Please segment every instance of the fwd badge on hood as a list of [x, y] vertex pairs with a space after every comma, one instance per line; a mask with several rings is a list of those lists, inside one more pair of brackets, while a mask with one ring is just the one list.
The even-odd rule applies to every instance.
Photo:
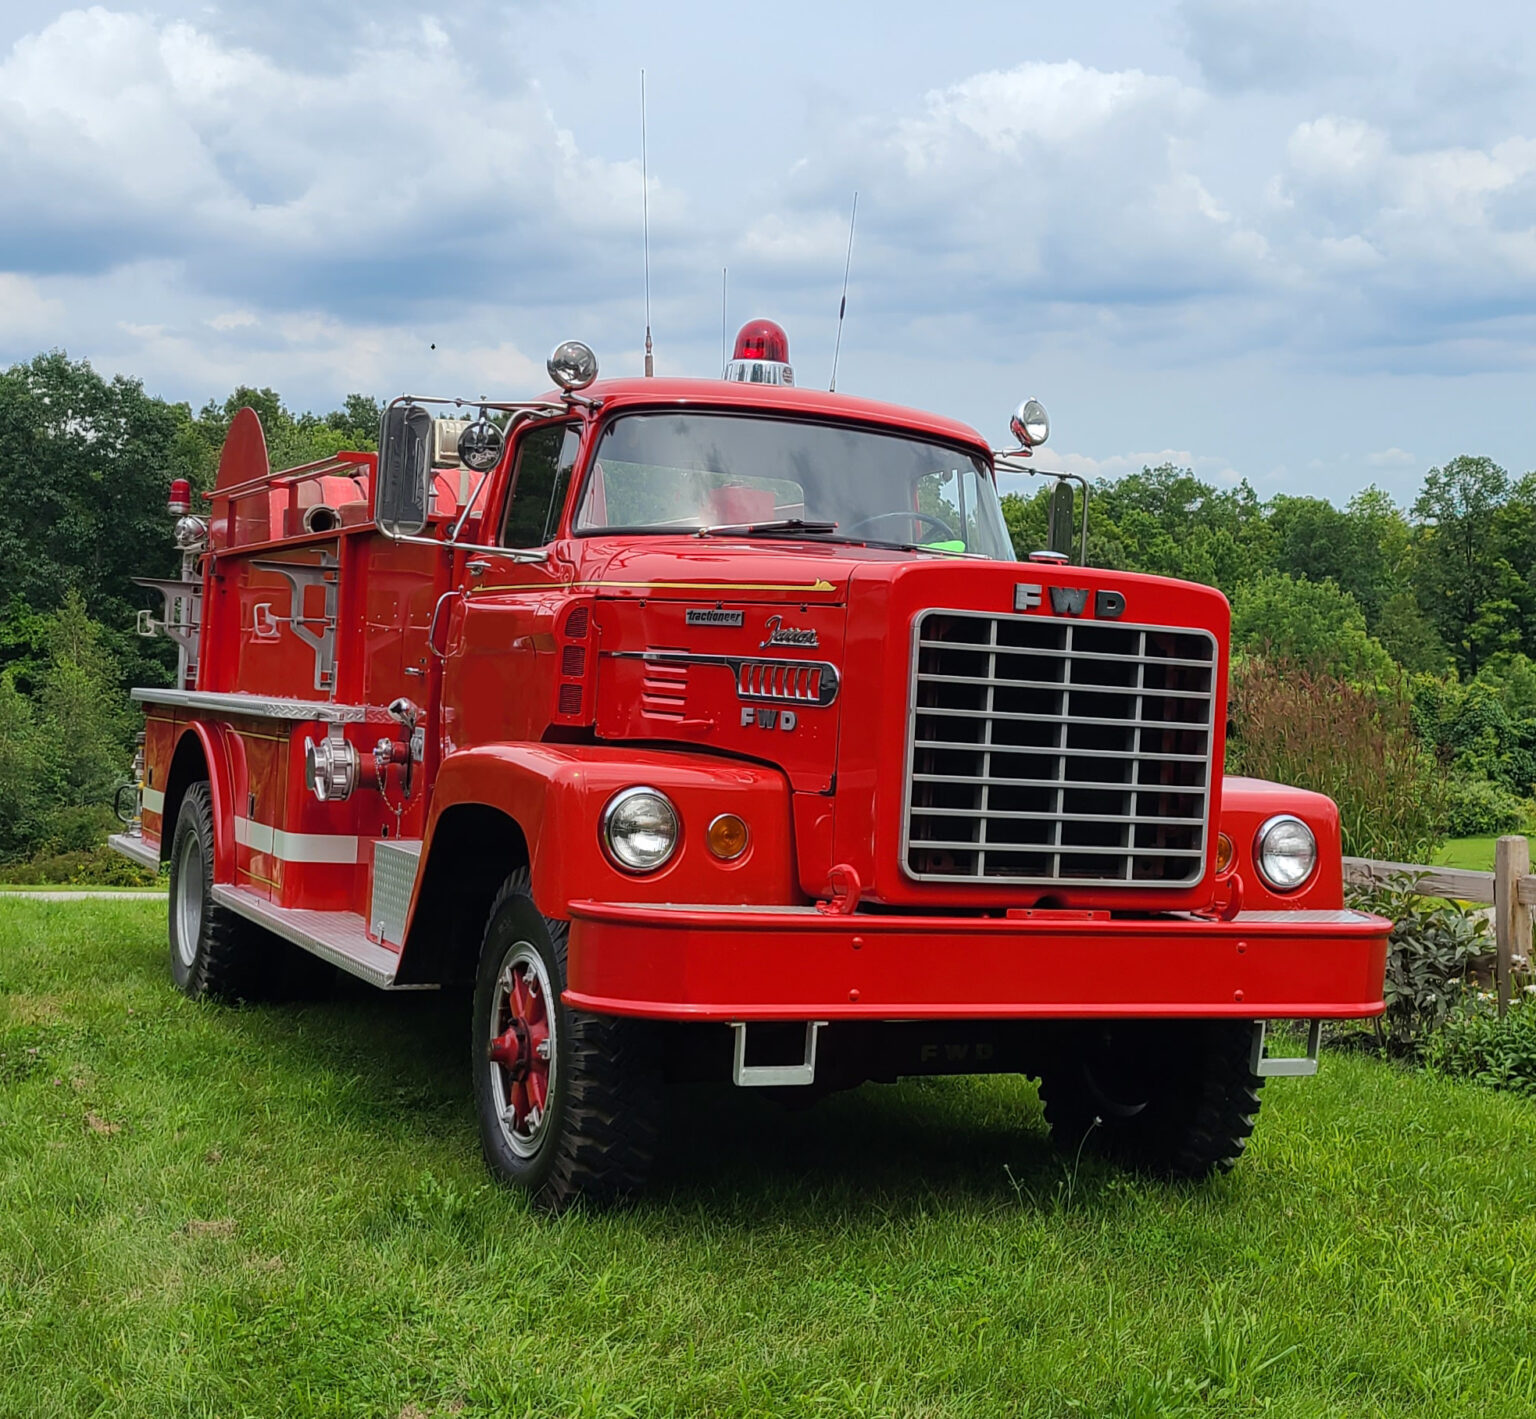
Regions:
[[[1028, 611], [1046, 609], [1046, 592], [1050, 593], [1048, 610], [1053, 614], [1081, 618], [1088, 606], [1091, 589], [1029, 583], [1020, 583], [1015, 586], [1014, 611]], [[1111, 620], [1122, 618], [1126, 609], [1125, 597], [1119, 592], [1108, 590], [1093, 592], [1093, 614], [1096, 619]]]

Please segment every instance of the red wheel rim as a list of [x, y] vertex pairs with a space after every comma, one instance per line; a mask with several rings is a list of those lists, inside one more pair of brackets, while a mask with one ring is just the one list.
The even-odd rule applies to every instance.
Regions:
[[543, 961], [531, 945], [525, 942], [513, 945], [504, 956], [497, 978], [487, 1054], [491, 1078], [491, 1092], [503, 1137], [514, 1152], [527, 1158], [539, 1150], [547, 1125], [557, 1063], [555, 1040], [557, 1007]]

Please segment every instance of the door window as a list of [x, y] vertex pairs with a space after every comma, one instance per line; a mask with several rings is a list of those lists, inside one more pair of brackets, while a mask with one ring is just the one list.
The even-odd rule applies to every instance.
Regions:
[[520, 442], [501, 544], [515, 549], [545, 546], [555, 535], [580, 442], [579, 430], [573, 425], [558, 425], [531, 431]]

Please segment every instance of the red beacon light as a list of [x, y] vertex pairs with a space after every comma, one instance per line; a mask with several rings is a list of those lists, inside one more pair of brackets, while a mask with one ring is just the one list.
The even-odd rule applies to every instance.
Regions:
[[170, 486], [167, 508], [172, 515], [181, 516], [191, 512], [191, 493], [189, 479], [173, 479]]
[[794, 380], [793, 370], [789, 362], [788, 339], [785, 330], [773, 320], [757, 319], [743, 325], [737, 335], [733, 358], [726, 364], [722, 377], [726, 381], [793, 386]]

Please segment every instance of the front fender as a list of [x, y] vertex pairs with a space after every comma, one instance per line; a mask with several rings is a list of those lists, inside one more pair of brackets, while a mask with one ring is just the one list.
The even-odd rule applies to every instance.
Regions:
[[[1234, 846], [1234, 868], [1242, 877], [1244, 888], [1242, 904], [1247, 910], [1334, 909], [1343, 907], [1342, 853], [1339, 810], [1332, 799], [1315, 792], [1248, 777], [1231, 775], [1224, 777], [1221, 797], [1220, 830], [1228, 835]], [[1255, 865], [1255, 840], [1259, 828], [1269, 817], [1289, 812], [1309, 825], [1317, 840], [1318, 866], [1311, 880], [1298, 891], [1277, 894], [1266, 886]]]
[[[561, 745], [518, 742], [486, 744], [452, 753], [444, 760], [436, 780], [427, 829], [428, 851], [440, 818], [455, 806], [470, 804], [494, 808], [515, 821], [527, 843], [533, 897], [545, 915], [564, 919], [571, 901], [592, 898], [634, 901], [731, 904], [804, 902], [797, 886], [788, 779], [776, 768], [693, 753], [591, 745]], [[616, 792], [639, 784], [662, 790], [679, 810], [680, 842], [670, 861], [654, 873], [633, 875], [612, 864], [601, 846], [599, 827], [603, 808]], [[727, 811], [737, 814], [748, 824], [749, 842], [745, 853], [730, 863], [719, 861], [707, 849], [705, 829], [716, 816]]]

